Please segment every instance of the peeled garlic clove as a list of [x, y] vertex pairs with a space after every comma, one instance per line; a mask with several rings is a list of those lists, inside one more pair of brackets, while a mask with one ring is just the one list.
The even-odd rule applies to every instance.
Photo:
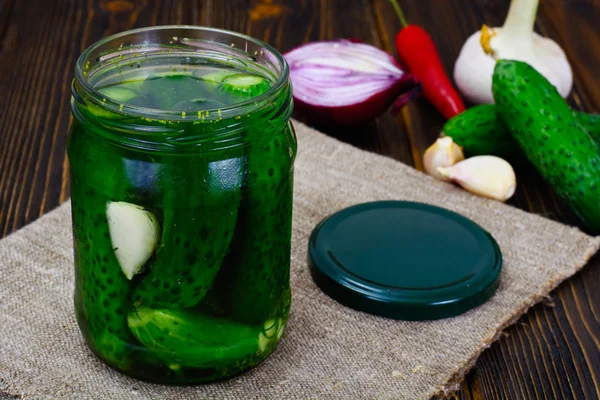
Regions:
[[438, 172], [438, 167], [449, 167], [464, 159], [464, 156], [461, 147], [454, 143], [451, 137], [443, 137], [436, 140], [424, 153], [423, 161], [425, 172], [439, 180], [449, 181], [451, 180]]
[[443, 167], [438, 168], [439, 173], [448, 179], [457, 183], [465, 189], [475, 194], [501, 201], [505, 201], [511, 197], [514, 193], [516, 188], [516, 177], [512, 166], [504, 160], [495, 156], [476, 156], [460, 162], [453, 166], [445, 168]]
[[125, 202], [108, 202], [106, 208], [106, 213], [110, 236], [115, 255], [123, 272], [130, 281], [135, 275], [141, 272], [144, 266], [155, 250], [159, 237], [159, 224], [155, 216], [149, 211], [138, 205]]

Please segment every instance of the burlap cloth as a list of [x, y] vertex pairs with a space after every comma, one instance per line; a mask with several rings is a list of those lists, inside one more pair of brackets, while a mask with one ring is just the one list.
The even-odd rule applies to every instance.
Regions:
[[[578, 271], [599, 247], [600, 239], [587, 236], [578, 230], [508, 206], [471, 195], [449, 184], [439, 182], [394, 160], [356, 149], [296, 123], [299, 147], [296, 165], [292, 268], [293, 305], [288, 330], [278, 349], [267, 361], [247, 374], [222, 383], [191, 387], [171, 387], [148, 384], [125, 377], [107, 368], [93, 356], [84, 343], [76, 325], [72, 301], [73, 282], [70, 207], [68, 203], [0, 242], [0, 391], [30, 399], [52, 398], [85, 399], [422, 399], [456, 389], [481, 352], [493, 342], [505, 328], [562, 281]], [[484, 305], [455, 318], [430, 322], [403, 322], [372, 316], [344, 307], [322, 293], [312, 281], [306, 263], [307, 240], [314, 226], [324, 217], [340, 209], [357, 203], [383, 199], [399, 199], [423, 202], [449, 208], [476, 221], [494, 236], [502, 249], [505, 261], [500, 288], [494, 297]]]

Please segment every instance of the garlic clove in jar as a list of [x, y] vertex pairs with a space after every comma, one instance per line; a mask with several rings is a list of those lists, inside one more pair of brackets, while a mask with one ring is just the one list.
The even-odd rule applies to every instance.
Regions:
[[449, 167], [442, 167], [438, 168], [438, 172], [448, 179], [458, 184], [465, 189], [475, 194], [501, 201], [506, 201], [513, 195], [516, 189], [516, 177], [512, 166], [504, 160], [495, 156], [477, 156], [465, 160]]
[[451, 137], [443, 137], [438, 139], [425, 151], [423, 159], [424, 168], [426, 173], [440, 180], [449, 181], [450, 179], [438, 172], [438, 167], [449, 167], [464, 159], [462, 148], [455, 143], [453, 141]]

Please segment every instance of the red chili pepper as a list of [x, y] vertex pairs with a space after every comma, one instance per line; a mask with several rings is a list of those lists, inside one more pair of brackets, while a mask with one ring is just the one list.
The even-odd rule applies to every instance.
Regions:
[[395, 39], [396, 47], [401, 63], [408, 68], [411, 73], [418, 78], [421, 84], [423, 93], [428, 100], [432, 103], [445, 118], [449, 119], [465, 110], [464, 104], [445, 72], [435, 45], [429, 34], [422, 27], [415, 25], [408, 25], [406, 20], [397, 0], [389, 0], [396, 10], [403, 28], [398, 33]]

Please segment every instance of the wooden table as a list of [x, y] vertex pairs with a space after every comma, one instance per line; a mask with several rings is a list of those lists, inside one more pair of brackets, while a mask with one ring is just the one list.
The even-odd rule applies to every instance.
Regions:
[[[94, 42], [108, 35], [133, 28], [163, 24], [186, 24], [212, 26], [242, 32], [268, 42], [283, 52], [307, 41], [341, 37], [355, 37], [391, 52], [399, 24], [387, 0], [35, 0], [0, 0], [0, 236], [8, 235], [69, 198], [69, 181], [65, 145], [70, 118], [69, 99], [73, 67], [80, 53]], [[505, 336], [485, 352], [464, 383], [457, 397], [463, 399], [595, 399], [600, 397], [600, 271], [598, 257], [582, 273], [560, 286], [545, 303], [537, 306], [506, 332]], [[589, 111], [600, 111], [600, 0], [544, 0], [540, 6], [537, 28], [539, 32], [556, 40], [563, 46], [573, 66], [576, 85], [570, 100], [578, 108]], [[397, 119], [387, 114], [370, 124], [349, 128], [327, 129], [327, 133], [361, 147], [384, 154], [421, 169], [423, 152], [438, 134], [444, 121], [426, 101], [420, 99], [408, 106]], [[400, 0], [410, 22], [422, 25], [430, 32], [438, 46], [446, 67], [450, 72], [463, 41], [484, 22], [495, 27], [503, 22], [509, 0]], [[521, 171], [518, 192], [511, 202], [515, 206], [570, 224], [578, 222], [534, 171]]]

